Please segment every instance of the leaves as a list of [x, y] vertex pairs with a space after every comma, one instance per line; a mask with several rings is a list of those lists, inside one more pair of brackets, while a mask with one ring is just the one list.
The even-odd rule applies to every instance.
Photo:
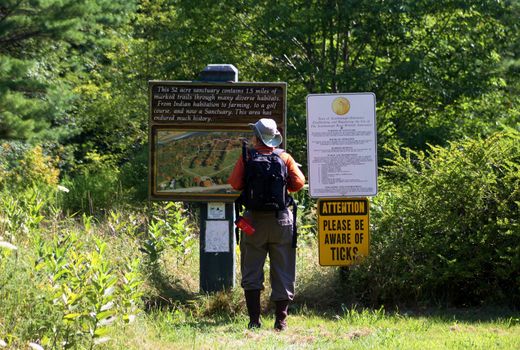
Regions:
[[[138, 311], [140, 294], [139, 289], [142, 281], [135, 269], [139, 266], [133, 261], [128, 266], [128, 271], [124, 271], [126, 278], [122, 288], [118, 283], [119, 278], [106, 259], [106, 242], [100, 239], [95, 239], [95, 250], [84, 250], [84, 245], [78, 238], [78, 233], [72, 232], [65, 238], [55, 237], [52, 242], [40, 241], [40, 255], [39, 274], [45, 273], [49, 274], [48, 280], [54, 293], [54, 306], [63, 310], [63, 326], [55, 328], [57, 332], [65, 332], [54, 336], [66, 337], [70, 345], [80, 341], [82, 337], [90, 336], [93, 344], [101, 343], [108, 340], [107, 334], [111, 326], [117, 319], [121, 319], [125, 316], [127, 311], [133, 313]], [[85, 230], [90, 230], [92, 223], [88, 217], [84, 217]]]
[[9, 139], [39, 140], [52, 138], [59, 139], [76, 131], [70, 120], [71, 106], [69, 105], [73, 100], [72, 88], [70, 82], [76, 80], [82, 73], [80, 66], [92, 60], [98, 49], [106, 45], [106, 38], [102, 34], [107, 26], [120, 23], [128, 10], [133, 7], [133, 3], [126, 1], [109, 1], [83, 0], [77, 1], [45, 0], [36, 2], [25, 0], [7, 0], [2, 3], [0, 13], [0, 104], [0, 138]]
[[383, 177], [380, 194], [375, 199], [370, 218], [374, 225], [371, 242], [376, 252], [366, 267], [362, 267], [352, 279], [364, 278], [380, 285], [382, 289], [378, 291], [368, 285], [360, 287], [371, 289], [380, 300], [409, 300], [414, 302], [433, 299], [456, 305], [467, 305], [510, 300], [515, 304], [516, 277], [520, 262], [517, 258], [518, 248], [514, 242], [520, 237], [519, 207], [520, 185], [520, 133], [513, 131], [495, 134], [485, 139], [467, 139], [452, 143], [447, 147], [431, 146], [427, 152], [404, 151], [395, 150], [393, 161], [382, 169]]

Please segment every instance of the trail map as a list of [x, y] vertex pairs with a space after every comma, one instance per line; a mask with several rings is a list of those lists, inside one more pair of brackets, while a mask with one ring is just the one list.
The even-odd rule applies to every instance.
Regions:
[[239, 193], [234, 190], [226, 182], [238, 158], [241, 154], [242, 140], [251, 138], [251, 132], [241, 131], [182, 131], [158, 130], [156, 149], [156, 175], [157, 193], [174, 193], [178, 192], [189, 193], [228, 194]]

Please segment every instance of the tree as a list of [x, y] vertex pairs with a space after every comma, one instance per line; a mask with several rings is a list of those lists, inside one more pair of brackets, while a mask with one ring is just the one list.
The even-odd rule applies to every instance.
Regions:
[[484, 95], [504, 87], [504, 76], [497, 70], [506, 50], [518, 37], [518, 32], [507, 32], [517, 11], [512, 3], [493, 1], [415, 1], [408, 0], [388, 1], [349, 0], [301, 1], [244, 1], [235, 2], [233, 15], [250, 31], [251, 45], [255, 54], [268, 58], [264, 69], [272, 75], [288, 81], [292, 94], [289, 105], [292, 110], [292, 127], [300, 132], [299, 139], [304, 139], [305, 123], [303, 119], [305, 94], [312, 93], [374, 91], [378, 100], [379, 144], [392, 142], [423, 149], [427, 143], [441, 144], [449, 139], [459, 137], [476, 125], [449, 110], [478, 99]]
[[74, 95], [72, 90], [83, 72], [88, 72], [88, 61], [99, 59], [101, 50], [106, 43], [103, 39], [98, 37], [107, 27], [119, 23], [133, 3], [121, 0], [113, 1], [97, 0], [4, 0], [0, 6], [0, 138], [27, 140], [57, 139], [76, 131], [71, 104]]

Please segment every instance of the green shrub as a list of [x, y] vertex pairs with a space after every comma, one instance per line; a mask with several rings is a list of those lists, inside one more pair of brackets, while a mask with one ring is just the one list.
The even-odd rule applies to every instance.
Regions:
[[25, 348], [29, 341], [40, 344], [47, 348], [90, 348], [109, 340], [107, 335], [112, 324], [131, 321], [142, 308], [142, 285], [144, 281], [136, 245], [129, 249], [130, 254], [123, 253], [122, 247], [132, 247], [131, 239], [137, 230], [135, 222], [124, 222], [121, 216], [108, 225], [117, 222], [117, 226], [112, 226], [114, 236], [106, 235], [90, 216], [84, 215], [81, 223], [54, 211], [45, 217], [44, 202], [36, 192], [24, 192], [22, 196], [3, 191], [0, 209], [0, 301], [0, 339], [13, 348]]
[[128, 191], [133, 201], [142, 202], [148, 198], [148, 148], [146, 144], [136, 149], [129, 160], [121, 166], [120, 179], [122, 186], [125, 191]]
[[22, 191], [28, 188], [38, 187], [42, 191], [48, 188], [55, 188], [58, 184], [60, 172], [58, 168], [58, 159], [54, 158], [46, 153], [44, 149], [39, 145], [33, 146], [26, 144], [15, 142], [0, 144], [0, 189]]
[[25, 241], [30, 238], [31, 234], [40, 228], [40, 224], [44, 218], [44, 211], [50, 205], [47, 197], [48, 193], [43, 194], [37, 187], [31, 187], [23, 191], [12, 193], [5, 189], [0, 192], [0, 240], [4, 239], [15, 244]]
[[10, 251], [0, 245], [0, 301], [0, 340], [6, 341], [10, 348], [27, 348], [28, 341], [35, 341], [42, 338], [46, 333], [50, 334], [53, 327], [60, 322], [61, 314], [51, 304], [46, 302], [52, 296], [40, 287], [44, 280], [34, 274], [34, 265], [30, 255], [30, 251], [18, 246], [16, 250]]
[[[140, 237], [140, 251], [144, 253], [146, 258], [143, 262], [143, 268], [151, 285], [154, 290], [152, 294], [158, 293], [163, 300], [170, 300], [177, 293], [173, 290], [173, 286], [179, 279], [179, 275], [175, 276], [171, 276], [168, 271], [172, 270], [178, 273], [186, 265], [187, 261], [192, 255], [193, 250], [197, 248], [197, 242], [195, 239], [193, 226], [189, 219], [187, 211], [183, 208], [181, 203], [175, 202], [154, 202], [149, 209], [149, 221], [145, 233]], [[169, 261], [167, 257], [172, 257], [173, 261]]]
[[63, 185], [70, 190], [68, 193], [63, 193], [60, 198], [64, 211], [89, 213], [91, 215], [102, 210], [108, 210], [118, 206], [118, 204], [124, 204], [126, 199], [126, 194], [123, 190], [119, 178], [120, 170], [114, 163], [109, 156], [101, 156], [96, 153], [89, 153], [84, 164], [78, 166], [74, 174], [66, 177], [63, 181]]
[[119, 272], [107, 257], [106, 249], [108, 245], [102, 239], [94, 238], [94, 249], [85, 248], [85, 242], [79, 239], [80, 235], [72, 230], [65, 236], [55, 236], [52, 241], [41, 240], [38, 245], [38, 262], [35, 269], [40, 275], [46, 277], [40, 287], [51, 297], [44, 301], [60, 314], [60, 319], [41, 339], [42, 344], [55, 347], [57, 343], [65, 344], [65, 349], [82, 344], [90, 349], [94, 345], [100, 344], [109, 340], [108, 333], [111, 324], [118, 320], [130, 320], [138, 309], [140, 297], [139, 287], [142, 282], [137, 272], [139, 263], [138, 259], [130, 260]]
[[380, 194], [374, 198], [371, 213], [372, 233], [370, 257], [361, 266], [351, 269], [346, 285], [347, 290], [372, 302], [434, 301], [455, 305], [473, 305], [487, 302], [510, 303], [518, 305], [520, 301], [520, 184], [520, 135], [516, 130], [495, 134], [486, 139], [467, 139], [451, 143], [445, 148], [431, 146], [427, 154], [410, 150], [394, 151], [394, 160], [382, 170]]
[[298, 205], [297, 212], [298, 245], [305, 244], [309, 245], [314, 243], [316, 241], [317, 229], [317, 221], [316, 200], [310, 197], [308, 185], [307, 184], [304, 188], [297, 192], [291, 194]]

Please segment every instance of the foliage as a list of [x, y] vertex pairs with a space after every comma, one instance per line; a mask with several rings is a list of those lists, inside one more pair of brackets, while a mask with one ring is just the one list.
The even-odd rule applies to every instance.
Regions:
[[148, 197], [148, 150], [145, 144], [144, 146], [137, 148], [132, 155], [131, 161], [127, 161], [122, 165], [120, 175], [120, 180], [123, 188], [128, 189], [130, 198], [136, 202], [144, 202]]
[[512, 131], [495, 134], [485, 139], [468, 139], [452, 143], [446, 148], [431, 146], [427, 153], [405, 150], [394, 150], [394, 159], [391, 164], [383, 168], [384, 179], [381, 192], [374, 200], [371, 216], [372, 227], [371, 254], [366, 263], [351, 271], [346, 284], [352, 292], [371, 302], [437, 302], [452, 305], [479, 305], [486, 302], [503, 302], [518, 306], [518, 289], [520, 285], [520, 249], [517, 243], [520, 237], [519, 207], [520, 203], [520, 133]]
[[68, 142], [75, 145], [76, 156], [80, 161], [91, 153], [98, 153], [112, 156], [121, 163], [135, 160], [135, 156], [140, 154], [147, 137], [146, 103], [147, 99], [145, 87], [148, 77], [143, 77], [138, 69], [142, 62], [136, 62], [138, 55], [133, 52], [132, 40], [129, 40], [127, 32], [132, 28], [123, 27], [118, 32], [112, 31], [106, 35], [113, 45], [102, 52], [105, 60], [91, 63], [87, 79], [79, 79], [73, 91], [79, 96], [75, 102], [75, 122], [79, 130]]
[[195, 244], [193, 238], [191, 225], [188, 221], [189, 218], [186, 212], [178, 202], [168, 202], [163, 206], [158, 203], [154, 203], [151, 209], [151, 219], [148, 225], [147, 235], [143, 242], [141, 249], [148, 256], [151, 267], [156, 266], [160, 259], [162, 253], [167, 247], [171, 247], [178, 254], [174, 254], [178, 257], [177, 264], [185, 263], [185, 259]]
[[[310, 93], [374, 91], [378, 100], [378, 138], [381, 161], [392, 156], [384, 146], [401, 145], [424, 150], [428, 143], [442, 145], [465, 136], [487, 135], [506, 125], [515, 127], [519, 124], [518, 97], [519, 76], [518, 71], [519, 33], [517, 20], [520, 8], [516, 2], [480, 1], [450, 1], [446, 2], [401, 0], [392, 2], [346, 1], [304, 2], [300, 0], [284, 1], [203, 1], [196, 4], [185, 0], [121, 1], [84, 0], [75, 2], [50, 0], [34, 2], [9, 0], [2, 5], [0, 32], [2, 63], [0, 67], [0, 139], [57, 140], [68, 151], [61, 169], [74, 170], [74, 165], [83, 163], [90, 154], [111, 155], [114, 165], [134, 172], [143, 166], [142, 150], [146, 143], [147, 81], [151, 79], [193, 80], [206, 64], [218, 62], [233, 63], [239, 68], [242, 81], [287, 81], [289, 85], [287, 111], [289, 149], [301, 163], [306, 164], [305, 126], [305, 96]], [[141, 199], [145, 189], [139, 181], [122, 182]]]
[[308, 186], [305, 186], [303, 189], [295, 193], [291, 193], [298, 206], [297, 211], [298, 242], [301, 244], [312, 244], [317, 233], [317, 222], [316, 201], [310, 197]]
[[[139, 257], [123, 256], [121, 264], [109, 256], [107, 236], [94, 237], [96, 231], [92, 218], [84, 215], [82, 227], [78, 229], [72, 219], [48, 216], [47, 209], [37, 195], [27, 198], [15, 198], [4, 192], [2, 199], [7, 205], [0, 210], [0, 230], [0, 292], [3, 302], [0, 306], [0, 332], [10, 346], [19, 347], [26, 341], [33, 341], [47, 348], [90, 348], [109, 340], [107, 334], [112, 324], [123, 321], [131, 322], [140, 311], [143, 281]], [[20, 206], [22, 211], [12, 210]], [[48, 222], [53, 219], [62, 223]], [[42, 230], [42, 225], [48, 229]]]
[[[391, 1], [349, 0], [320, 2], [256, 0], [191, 1], [181, 0], [108, 1], [104, 0], [4, 0], [0, 6], [0, 222], [0, 300], [0, 341], [19, 348], [32, 341], [58, 346], [90, 346], [102, 338], [113, 311], [127, 321], [140, 310], [141, 286], [145, 280], [164, 290], [172, 287], [166, 268], [182, 269], [193, 257], [196, 246], [192, 219], [179, 203], [155, 204], [146, 213], [126, 215], [120, 207], [138, 206], [147, 196], [147, 80], [193, 80], [207, 63], [231, 63], [239, 68], [241, 81], [288, 81], [288, 149], [300, 163], [306, 164], [305, 96], [310, 93], [373, 91], [377, 96], [378, 152], [382, 169], [380, 193], [372, 202], [372, 255], [360, 266], [350, 269], [342, 286], [351, 299], [372, 302], [442, 302], [458, 305], [492, 301], [518, 304], [519, 270], [518, 229], [518, 131], [494, 134], [520, 124], [519, 1]], [[299, 205], [300, 248], [315, 249], [315, 203], [304, 190], [295, 195]], [[318, 301], [334, 284], [335, 280], [319, 281], [331, 276], [304, 262], [301, 268], [309, 274], [301, 279], [302, 300]], [[205, 310], [239, 313], [225, 299], [238, 300], [237, 294], [222, 294], [202, 300], [194, 312], [206, 316]], [[333, 290], [327, 304], [335, 304], [340, 290]], [[381, 338], [392, 338], [381, 329]], [[62, 213], [80, 213], [76, 218]]]
[[[372, 91], [376, 93], [378, 101], [378, 127], [380, 144], [400, 143], [413, 148], [422, 148], [428, 143], [443, 144], [444, 140], [452, 138], [452, 128], [462, 133], [469, 132], [459, 115], [445, 114], [445, 109], [468, 100], [478, 99], [481, 94], [501, 89], [507, 100], [508, 91], [504, 88], [516, 80], [509, 75], [500, 73], [498, 69], [501, 58], [519, 54], [511, 43], [517, 42], [518, 33], [508, 29], [516, 28], [509, 17], [520, 10], [514, 4], [491, 1], [475, 2], [394, 1], [390, 2], [352, 1], [305, 2], [296, 0], [283, 2], [269, 1], [229, 1], [231, 12], [242, 25], [242, 30], [250, 36], [252, 45], [248, 47], [252, 53], [266, 57], [262, 70], [269, 78], [278, 77], [289, 82], [289, 127], [296, 139], [305, 140], [304, 97], [309, 93]], [[502, 96], [494, 96], [502, 101]]]
[[11, 348], [22, 348], [29, 341], [35, 341], [42, 329], [49, 329], [60, 321], [60, 314], [44, 301], [51, 296], [45, 290], [41, 290], [38, 285], [39, 280], [33, 273], [34, 266], [27, 257], [30, 252], [19, 246], [14, 253], [7, 254], [4, 248], [0, 247], [0, 296], [2, 300], [0, 304], [0, 340], [4, 340]]
[[36, 186], [41, 187], [57, 187], [60, 172], [57, 166], [58, 160], [46, 154], [41, 146], [31, 146], [19, 143], [12, 142], [0, 145], [0, 188], [15, 189], [25, 189]]
[[30, 188], [29, 190], [20, 193], [15, 197], [4, 190], [0, 194], [0, 236], [12, 243], [18, 244], [18, 241], [27, 239], [31, 233], [38, 230], [44, 218], [44, 209], [48, 204], [47, 200], [37, 188]]
[[0, 107], [0, 137], [4, 139], [61, 139], [68, 134], [72, 134], [76, 131], [75, 124], [71, 119], [72, 108], [68, 105], [73, 101], [72, 84], [84, 71], [88, 71], [88, 63], [97, 61], [98, 50], [107, 44], [104, 33], [107, 27], [118, 25], [125, 17], [126, 12], [132, 8], [132, 2], [123, 1], [69, 0], [41, 0], [37, 1], [19, 0], [5, 0], [0, 6]]
[[95, 153], [89, 153], [85, 159], [85, 163], [77, 166], [76, 171], [72, 177], [65, 177], [62, 183], [70, 192], [60, 194], [60, 200], [65, 211], [75, 212], [79, 211], [93, 214], [102, 210], [107, 210], [115, 207], [119, 204], [123, 203], [125, 198], [125, 192], [121, 187], [119, 177], [120, 170], [114, 163], [109, 155], [102, 155]]

